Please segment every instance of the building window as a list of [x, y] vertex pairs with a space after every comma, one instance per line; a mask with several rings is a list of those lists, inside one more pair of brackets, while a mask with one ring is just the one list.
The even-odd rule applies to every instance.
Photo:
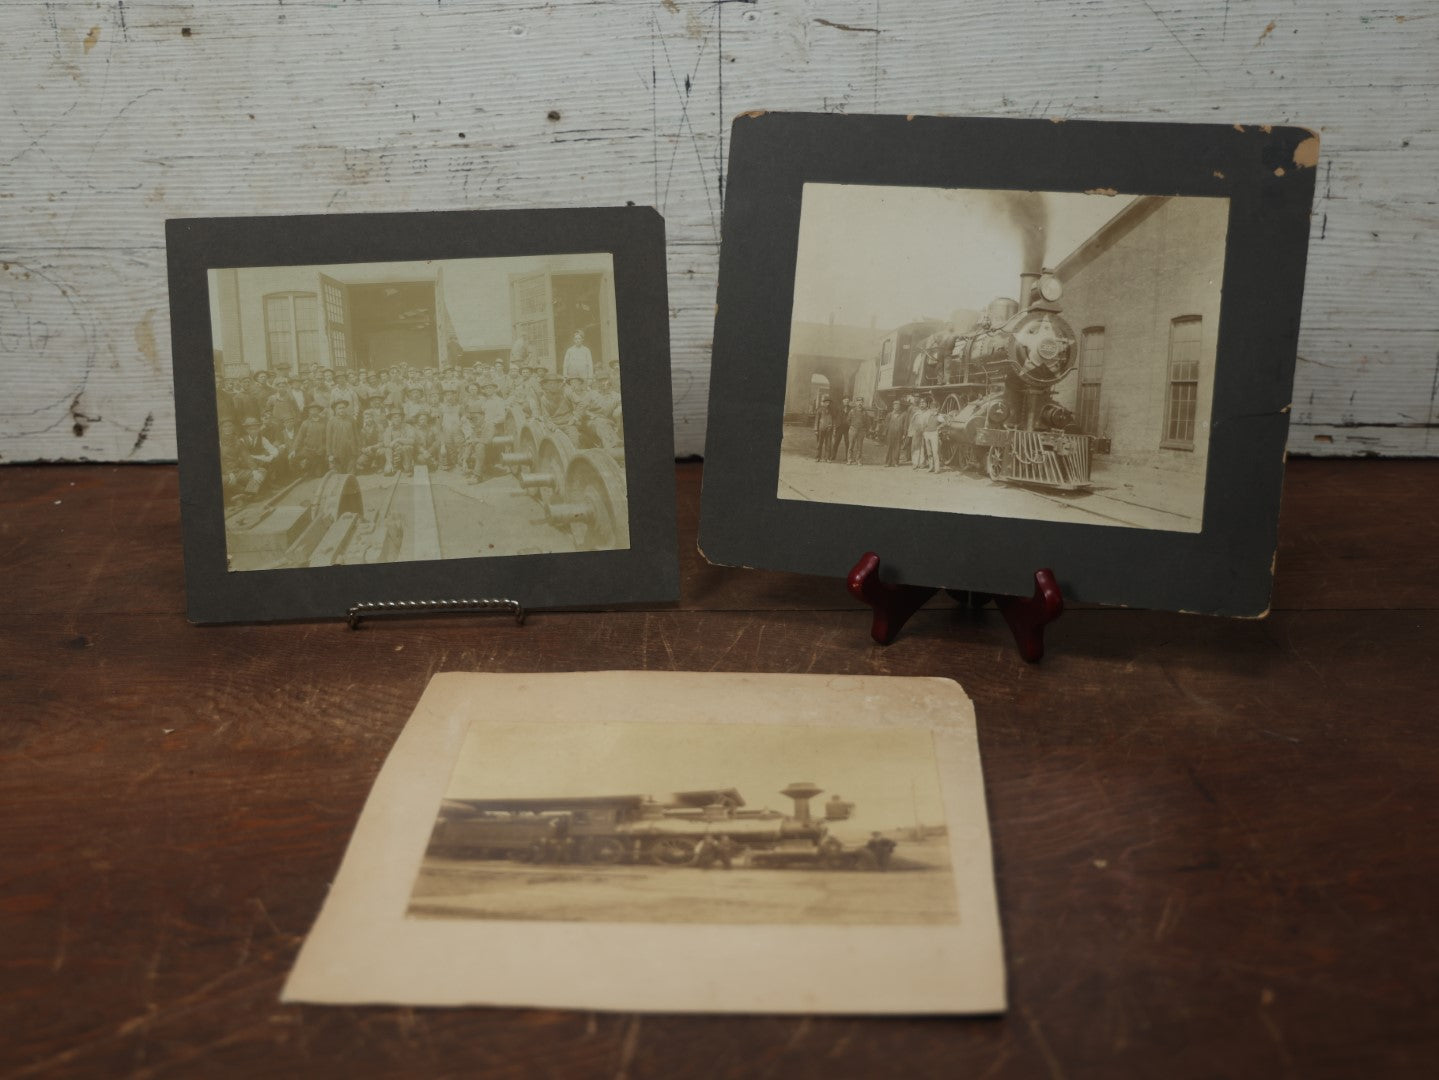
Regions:
[[1183, 316], [1172, 320], [1170, 330], [1168, 375], [1164, 430], [1161, 445], [1168, 448], [1189, 449], [1194, 448], [1200, 362], [1201, 316]]
[[1101, 435], [1099, 419], [1100, 390], [1103, 375], [1105, 357], [1105, 329], [1101, 327], [1090, 327], [1082, 331], [1079, 354], [1079, 391], [1077, 405], [1077, 419], [1079, 430], [1086, 434]]
[[320, 365], [320, 337], [317, 296], [313, 293], [295, 292], [268, 294], [264, 298], [264, 304], [268, 365], [273, 370], [304, 374]]

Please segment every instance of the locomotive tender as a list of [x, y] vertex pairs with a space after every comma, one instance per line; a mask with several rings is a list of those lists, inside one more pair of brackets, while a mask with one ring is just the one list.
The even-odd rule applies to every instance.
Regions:
[[443, 857], [511, 859], [526, 862], [556, 861], [610, 864], [628, 862], [681, 866], [693, 863], [704, 837], [727, 837], [747, 855], [750, 864], [780, 866], [794, 863], [872, 869], [873, 855], [862, 845], [847, 845], [829, 832], [829, 824], [849, 819], [854, 805], [834, 796], [825, 803], [822, 819], [813, 817], [808, 801], [823, 791], [810, 782], [796, 782], [780, 792], [795, 802], [792, 816], [769, 810], [748, 810], [735, 788], [671, 793], [661, 801], [639, 795], [489, 799], [445, 799], [427, 853]]
[[888, 412], [897, 396], [930, 395], [940, 409], [940, 458], [944, 465], [984, 471], [993, 481], [1081, 491], [1091, 486], [1091, 454], [1107, 450], [1107, 440], [1076, 431], [1074, 414], [1054, 399], [1054, 387], [1076, 366], [1079, 339], [1061, 313], [1062, 284], [1049, 272], [1021, 273], [1020, 302], [1004, 297], [994, 299], [972, 328], [961, 330], [930, 320], [900, 325], [885, 338], [878, 360], [862, 365], [855, 378], [855, 395], [868, 396]]

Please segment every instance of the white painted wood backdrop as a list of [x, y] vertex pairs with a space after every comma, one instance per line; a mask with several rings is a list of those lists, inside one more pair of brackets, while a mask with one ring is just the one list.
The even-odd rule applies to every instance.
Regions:
[[154, 460], [175, 450], [162, 220], [171, 216], [644, 203], [667, 217], [677, 453], [702, 452], [727, 121], [749, 108], [1294, 123], [1323, 132], [1290, 448], [1297, 453], [1438, 454], [1439, 278], [1438, 4], [1423, 0], [1392, 7], [1351, 0], [738, 0], [330, 0], [109, 0], [99, 3], [5, 0], [0, 10], [0, 459]]

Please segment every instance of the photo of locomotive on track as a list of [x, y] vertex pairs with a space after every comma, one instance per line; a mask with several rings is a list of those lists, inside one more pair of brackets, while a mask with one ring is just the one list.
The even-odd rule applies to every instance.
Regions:
[[835, 794], [824, 804], [821, 816], [813, 814], [809, 801], [824, 792], [811, 782], [790, 783], [780, 794], [793, 801], [793, 815], [767, 809], [749, 810], [735, 788], [670, 793], [659, 799], [639, 795], [506, 799], [445, 799], [426, 853], [433, 856], [464, 859], [504, 859], [535, 864], [546, 863], [641, 864], [667, 867], [729, 865], [734, 862], [753, 867], [802, 867], [875, 871], [887, 870], [896, 841], [880, 834], [845, 830], [856, 806]]
[[1218, 364], [1228, 200], [1219, 198], [1090, 192], [1015, 191], [805, 183], [791, 307], [776, 491], [780, 499], [1184, 532], [1202, 532], [1214, 386]]
[[878, 359], [862, 364], [855, 377], [854, 397], [864, 397], [880, 410], [871, 423], [881, 424], [898, 396], [926, 392], [938, 406], [939, 461], [946, 467], [982, 472], [994, 481], [1074, 491], [1090, 487], [1092, 454], [1108, 452], [1108, 439], [1077, 431], [1074, 413], [1054, 399], [1054, 387], [1076, 366], [1079, 340], [1062, 313], [1060, 280], [1045, 270], [1021, 274], [1019, 303], [1007, 297], [995, 298], [969, 328], [947, 328], [936, 320], [904, 324], [885, 337]]

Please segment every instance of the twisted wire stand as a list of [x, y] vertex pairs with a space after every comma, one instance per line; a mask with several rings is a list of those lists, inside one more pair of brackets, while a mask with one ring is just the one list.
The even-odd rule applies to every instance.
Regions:
[[525, 611], [521, 604], [514, 599], [490, 598], [465, 599], [360, 602], [347, 609], [348, 626], [352, 630], [357, 630], [362, 619], [434, 614], [509, 612], [514, 615], [517, 625], [524, 625]]

